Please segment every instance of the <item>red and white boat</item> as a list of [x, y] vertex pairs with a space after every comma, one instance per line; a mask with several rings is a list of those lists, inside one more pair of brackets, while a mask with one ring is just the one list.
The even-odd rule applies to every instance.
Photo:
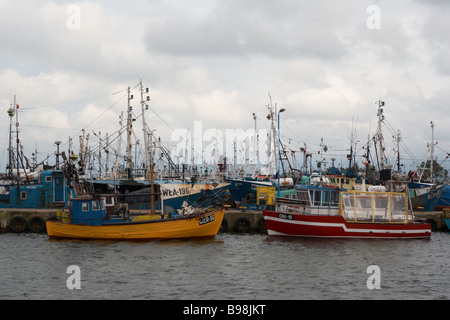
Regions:
[[415, 222], [412, 213], [409, 209], [410, 205], [409, 199], [405, 193], [384, 192], [340, 191], [334, 188], [305, 186], [297, 186], [297, 200], [292, 200], [277, 198], [274, 211], [263, 210], [266, 226], [270, 236], [316, 237], [323, 238], [395, 239], [400, 238], [414, 239], [431, 237], [431, 224]]

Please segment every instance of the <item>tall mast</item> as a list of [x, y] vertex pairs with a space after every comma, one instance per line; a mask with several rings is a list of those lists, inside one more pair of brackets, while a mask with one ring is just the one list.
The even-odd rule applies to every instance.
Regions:
[[133, 97], [130, 93], [130, 87], [128, 87], [128, 100], [127, 98], [128, 103], [127, 110], [128, 114], [127, 119], [127, 178], [130, 179], [132, 178], [132, 155], [131, 157], [132, 152], [131, 139], [132, 121], [132, 117], [131, 113], [132, 109], [130, 102]]
[[16, 143], [16, 157], [17, 163], [16, 167], [17, 173], [17, 205], [19, 204], [19, 200], [20, 192], [19, 188], [20, 174], [19, 170], [20, 166], [19, 153], [19, 146], [20, 142], [19, 137], [19, 130], [18, 111], [18, 106], [16, 100], [16, 95], [14, 95], [14, 108], [16, 108], [16, 138], [17, 136]]
[[382, 132], [381, 125], [385, 118], [383, 114], [383, 108], [381, 108], [385, 105], [384, 101], [377, 100], [378, 106], [378, 114], [377, 112], [378, 119], [378, 123], [377, 136], [379, 145], [380, 153], [380, 170], [384, 170], [387, 163], [387, 159], [385, 153], [385, 149], [383, 145], [384, 143]]
[[[140, 80], [141, 103], [142, 112], [143, 130], [144, 141], [145, 159], [145, 170], [146, 176], [148, 179], [149, 169], [148, 171], [150, 161], [149, 160], [149, 151], [148, 134], [146, 121], [145, 116], [145, 111], [148, 107], [145, 102], [144, 99], [144, 91], [142, 83], [142, 80]], [[147, 96], [147, 101], [149, 101], [149, 96]], [[148, 88], [146, 88], [146, 92], [148, 93]]]
[[397, 165], [398, 171], [400, 174], [401, 170], [400, 155], [400, 143], [402, 139], [401, 132], [401, 130], [397, 130], [396, 140], [397, 146]]
[[119, 130], [118, 145], [117, 149], [115, 153], [115, 160], [114, 171], [114, 175], [118, 174], [119, 170], [119, 157], [121, 157], [121, 145], [122, 145], [121, 141], [123, 118], [123, 111], [122, 111], [120, 116], [119, 117]]
[[431, 124], [432, 133], [432, 137], [430, 149], [430, 156], [431, 160], [430, 165], [430, 180], [431, 178], [433, 182], [433, 170], [434, 152], [434, 148], [435, 144], [434, 139], [434, 124], [431, 120], [430, 124]]
[[9, 164], [8, 162], [9, 177], [12, 178], [13, 160], [13, 156], [12, 137], [12, 127], [13, 119], [15, 112], [14, 108], [11, 105], [11, 108], [7, 111], [10, 118], [10, 124], [9, 143]]

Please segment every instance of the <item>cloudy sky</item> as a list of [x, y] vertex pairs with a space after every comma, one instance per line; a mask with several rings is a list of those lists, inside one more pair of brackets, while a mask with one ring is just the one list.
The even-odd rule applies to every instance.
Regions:
[[[427, 154], [427, 145], [431, 140], [430, 120], [435, 123], [436, 155], [441, 163], [450, 150], [450, 36], [450, 0], [342, 0], [305, 1], [301, 0], [133, 0], [83, 1], [1, 0], [0, 5], [0, 115], [2, 152], [0, 156], [1, 172], [6, 167], [9, 127], [8, 111], [16, 94], [19, 106], [20, 140], [28, 157], [37, 146], [39, 162], [55, 151], [54, 140], [61, 140], [65, 149], [70, 136], [78, 146], [80, 130], [84, 128], [92, 136], [91, 145], [99, 144], [93, 133], [104, 137], [118, 131], [120, 112], [126, 112], [126, 87], [132, 87], [135, 98], [140, 94], [136, 87], [140, 79], [149, 90], [151, 99], [146, 122], [170, 146], [174, 129], [193, 130], [195, 121], [202, 121], [202, 130], [213, 129], [254, 128], [253, 113], [257, 115], [257, 128], [268, 128], [267, 107], [270, 93], [273, 104], [285, 109], [280, 122], [282, 139], [297, 148], [306, 145], [309, 150], [318, 150], [321, 138], [328, 147], [327, 158], [344, 156], [349, 150], [352, 127], [358, 140], [357, 155], [363, 154], [362, 146], [375, 131], [377, 123], [377, 99], [385, 101], [384, 114], [390, 128], [383, 128], [390, 160], [394, 158], [392, 131], [401, 130], [402, 142], [401, 156], [406, 163], [413, 156], [420, 162]], [[139, 98], [132, 103], [139, 110]], [[53, 154], [48, 162], [54, 163]], [[337, 160], [345, 166], [347, 161]]]

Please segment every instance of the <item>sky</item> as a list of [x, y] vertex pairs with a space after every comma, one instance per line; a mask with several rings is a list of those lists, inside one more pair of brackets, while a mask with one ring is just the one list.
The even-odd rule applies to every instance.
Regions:
[[322, 140], [328, 151], [323, 154], [329, 164], [336, 157], [336, 165], [346, 166], [352, 135], [356, 144], [357, 163], [362, 164], [363, 147], [377, 129], [377, 100], [385, 101], [383, 131], [388, 159], [395, 161], [393, 134], [400, 130], [402, 139], [400, 153], [405, 172], [415, 168], [413, 158], [419, 163], [429, 156], [433, 121], [436, 144], [434, 156], [447, 170], [450, 164], [445, 158], [450, 150], [450, 36], [450, 2], [446, 0], [342, 0], [301, 1], [297, 0], [177, 0], [82, 1], [2, 0], [0, 4], [0, 109], [0, 141], [3, 145], [0, 155], [0, 173], [6, 169], [10, 119], [7, 112], [16, 100], [19, 124], [19, 139], [28, 158], [37, 150], [37, 160], [55, 164], [55, 141], [62, 141], [61, 148], [67, 151], [69, 136], [76, 150], [82, 129], [91, 136], [90, 145], [94, 148], [107, 133], [111, 138], [119, 128], [119, 115], [127, 111], [127, 87], [132, 89], [136, 137], [141, 140], [139, 80], [149, 89], [149, 109], [146, 113], [146, 122], [157, 137], [171, 148], [181, 144], [177, 131], [192, 134], [200, 122], [203, 136], [201, 148], [210, 147], [212, 129], [226, 137], [227, 130], [248, 130], [255, 128], [254, 113], [258, 132], [269, 128], [268, 109], [270, 95], [273, 107], [286, 109], [280, 115], [280, 139], [298, 151], [303, 147], [317, 155]]

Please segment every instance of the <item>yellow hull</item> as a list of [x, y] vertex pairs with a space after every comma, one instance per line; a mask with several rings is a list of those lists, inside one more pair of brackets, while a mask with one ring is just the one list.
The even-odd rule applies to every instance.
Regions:
[[201, 238], [211, 238], [215, 236], [219, 230], [224, 216], [224, 209], [206, 213], [198, 217], [192, 218], [183, 218], [167, 220], [155, 220], [140, 222], [95, 226], [77, 225], [53, 221], [46, 221], [47, 232], [50, 237], [80, 239], [125, 240], [151, 240], [174, 239]]

